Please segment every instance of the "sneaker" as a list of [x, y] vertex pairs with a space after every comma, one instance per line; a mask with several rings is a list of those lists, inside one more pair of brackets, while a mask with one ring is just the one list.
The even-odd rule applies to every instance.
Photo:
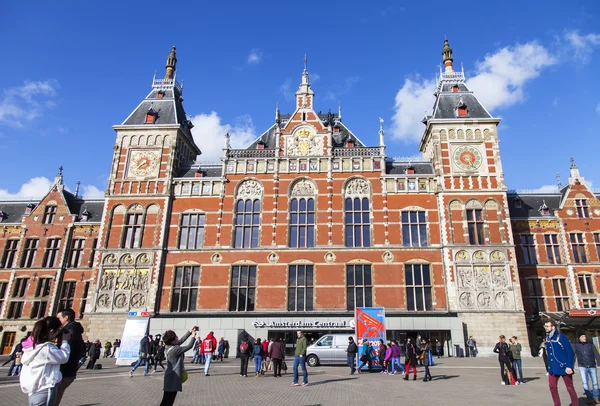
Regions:
[[515, 385], [520, 385], [520, 383], [521, 382], [517, 381], [516, 380]]
[[295, 382], [290, 385], [292, 386], [298, 386], [300, 385], [296, 382]]
[[547, 371], [546, 376], [549, 376], [549, 373]]
[[307, 383], [302, 383], [301, 386], [304, 387], [310, 385]]
[[210, 376], [210, 374], [205, 374], [205, 376]]
[[156, 370], [153, 370], [152, 373], [153, 374], [157, 372]]
[[503, 380], [501, 383], [502, 385], [506, 385], [506, 384]]
[[129, 374], [130, 377], [133, 377], [133, 371], [130, 371]]

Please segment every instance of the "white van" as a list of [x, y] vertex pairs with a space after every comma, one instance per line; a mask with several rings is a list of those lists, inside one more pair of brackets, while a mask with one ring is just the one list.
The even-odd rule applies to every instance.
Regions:
[[307, 362], [309, 366], [314, 367], [320, 364], [334, 364], [345, 365], [347, 362], [347, 355], [346, 350], [348, 346], [348, 337], [353, 336], [351, 337], [355, 338], [353, 334], [349, 333], [343, 334], [329, 334], [322, 336], [317, 342], [307, 347]]

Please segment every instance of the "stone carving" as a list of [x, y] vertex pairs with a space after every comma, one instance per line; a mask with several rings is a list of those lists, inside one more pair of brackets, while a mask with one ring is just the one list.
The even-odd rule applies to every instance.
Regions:
[[140, 213], [144, 211], [144, 207], [140, 204], [138, 203], [134, 203], [127, 211], [131, 213], [134, 212]]
[[509, 286], [509, 281], [507, 273], [505, 268], [501, 267], [493, 267], [492, 270], [492, 283], [493, 283], [495, 287], [508, 288]]
[[472, 140], [474, 138], [473, 135], [473, 131], [471, 129], [467, 129], [466, 132], [466, 136], [468, 140]]
[[394, 256], [392, 252], [388, 251], [387, 251], [383, 253], [382, 258], [385, 263], [392, 263], [393, 259], [394, 261]]
[[507, 307], [510, 303], [509, 295], [505, 292], [500, 292], [496, 294], [495, 299], [495, 300], [497, 307], [503, 308]]
[[477, 302], [480, 308], [481, 307], [490, 307], [491, 305], [491, 296], [489, 292], [481, 292], [477, 297]]
[[475, 298], [473, 293], [471, 292], [464, 292], [460, 295], [459, 300], [462, 306], [467, 308], [472, 307], [475, 303]]
[[99, 296], [97, 302], [98, 307], [106, 308], [109, 307], [110, 302], [110, 298], [109, 294], [105, 293]]
[[471, 268], [467, 267], [458, 267], [457, 270], [458, 277], [459, 287], [464, 288], [473, 288], [474, 286], [473, 276], [471, 270]]
[[263, 189], [260, 183], [254, 180], [245, 180], [239, 187], [237, 191], [237, 199], [260, 199], [263, 194]]
[[457, 131], [457, 135], [458, 139], [464, 139], [464, 131], [461, 129], [460, 129]]
[[127, 298], [126, 294], [122, 293], [120, 293], [116, 295], [114, 301], [114, 306], [119, 309], [125, 308], [127, 305]]
[[448, 133], [449, 133], [449, 137], [451, 140], [455, 139], [455, 131], [454, 129], [450, 129]]
[[490, 275], [489, 268], [485, 267], [476, 267], [474, 268], [475, 278], [475, 285], [477, 289], [488, 289], [490, 286]]
[[313, 130], [305, 127], [300, 129], [292, 136], [287, 138], [287, 154], [290, 156], [300, 156], [323, 155], [323, 138], [315, 134]]
[[478, 250], [480, 251], [476, 251], [473, 255], [473, 260], [479, 262], [485, 261], [486, 259], [486, 254], [482, 251]]
[[370, 191], [370, 185], [368, 181], [364, 179], [360, 178], [355, 178], [346, 184], [345, 193], [345, 197], [354, 196], [365, 196], [369, 195]]
[[455, 200], [451, 202], [449, 207], [450, 207], [451, 210], [462, 210], [463, 205], [462, 204], [460, 201], [456, 200]]
[[142, 255], [138, 256], [137, 262], [140, 264], [148, 264], [149, 262], [149, 258], [147, 254], [140, 254]]
[[498, 205], [496, 201], [492, 200], [489, 200], [485, 202], [485, 208], [488, 210], [498, 210]]
[[109, 255], [105, 256], [104, 261], [105, 264], [116, 264], [117, 260], [115, 255], [113, 254], [107, 254]]
[[114, 279], [115, 275], [114, 272], [104, 271], [101, 280], [100, 286], [100, 290], [112, 290], [114, 285]]
[[268, 263], [274, 264], [278, 262], [279, 257], [275, 252], [272, 252], [268, 255], [267, 260], [270, 262]]
[[135, 293], [131, 298], [131, 307], [136, 308], [143, 308], [146, 302], [146, 298], [144, 294], [142, 293]]
[[335, 261], [336, 257], [334, 253], [332, 252], [328, 252], [324, 257], [327, 263], [333, 263]]
[[221, 263], [222, 259], [222, 258], [221, 254], [217, 253], [214, 253], [211, 257], [211, 261], [213, 264], [217, 264]]
[[314, 196], [315, 194], [315, 188], [312, 182], [308, 181], [309, 180], [302, 179], [294, 184], [291, 194], [293, 196]]
[[459, 261], [467, 261], [468, 259], [468, 254], [466, 251], [462, 250], [456, 254], [456, 260]]
[[503, 261], [505, 257], [503, 253], [500, 251], [493, 251], [490, 256], [492, 261]]
[[132, 265], [134, 262], [133, 258], [131, 254], [125, 254], [121, 259], [122, 262], [127, 265]]

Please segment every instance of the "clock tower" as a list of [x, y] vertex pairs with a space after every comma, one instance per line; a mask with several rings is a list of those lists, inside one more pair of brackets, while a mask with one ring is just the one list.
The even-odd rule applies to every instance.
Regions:
[[[193, 126], [183, 108], [182, 85], [176, 80], [177, 48], [173, 47], [166, 60], [166, 74], [161, 80], [154, 75], [150, 92], [122, 123], [113, 127], [116, 132], [116, 139], [101, 228], [99, 233], [98, 252], [95, 263], [98, 283], [87, 312], [90, 318], [100, 317], [107, 312], [117, 317], [126, 317], [129, 311], [152, 314], [156, 309], [167, 235], [172, 199], [172, 180], [184, 166], [189, 166], [201, 152], [193, 139], [191, 131]], [[90, 329], [103, 324], [90, 323]]]
[[[446, 38], [442, 52], [444, 69], [439, 72], [432, 113], [424, 118], [425, 129], [420, 146], [420, 151], [431, 160], [438, 180], [437, 199], [440, 216], [445, 278], [447, 283], [448, 309], [459, 313], [467, 326], [469, 335], [492, 338], [497, 336], [497, 331], [512, 331], [525, 337], [526, 330], [513, 237], [508, 209], [507, 191], [504, 181], [499, 148], [498, 126], [500, 119], [493, 117], [479, 101], [466, 84], [464, 70], [458, 71], [453, 70], [453, 52]], [[493, 347], [493, 342], [478, 342], [478, 347]]]

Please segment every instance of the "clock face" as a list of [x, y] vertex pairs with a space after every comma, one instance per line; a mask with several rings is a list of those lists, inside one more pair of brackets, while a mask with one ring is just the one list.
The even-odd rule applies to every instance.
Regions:
[[155, 173], [156, 169], [158, 168], [159, 162], [160, 157], [157, 151], [150, 151], [136, 150], [131, 152], [130, 158], [129, 175], [132, 176], [148, 176]]
[[456, 149], [453, 156], [455, 165], [459, 168], [466, 171], [472, 171], [476, 170], [480, 168], [483, 162], [481, 153], [477, 148], [470, 146], [461, 146]]

